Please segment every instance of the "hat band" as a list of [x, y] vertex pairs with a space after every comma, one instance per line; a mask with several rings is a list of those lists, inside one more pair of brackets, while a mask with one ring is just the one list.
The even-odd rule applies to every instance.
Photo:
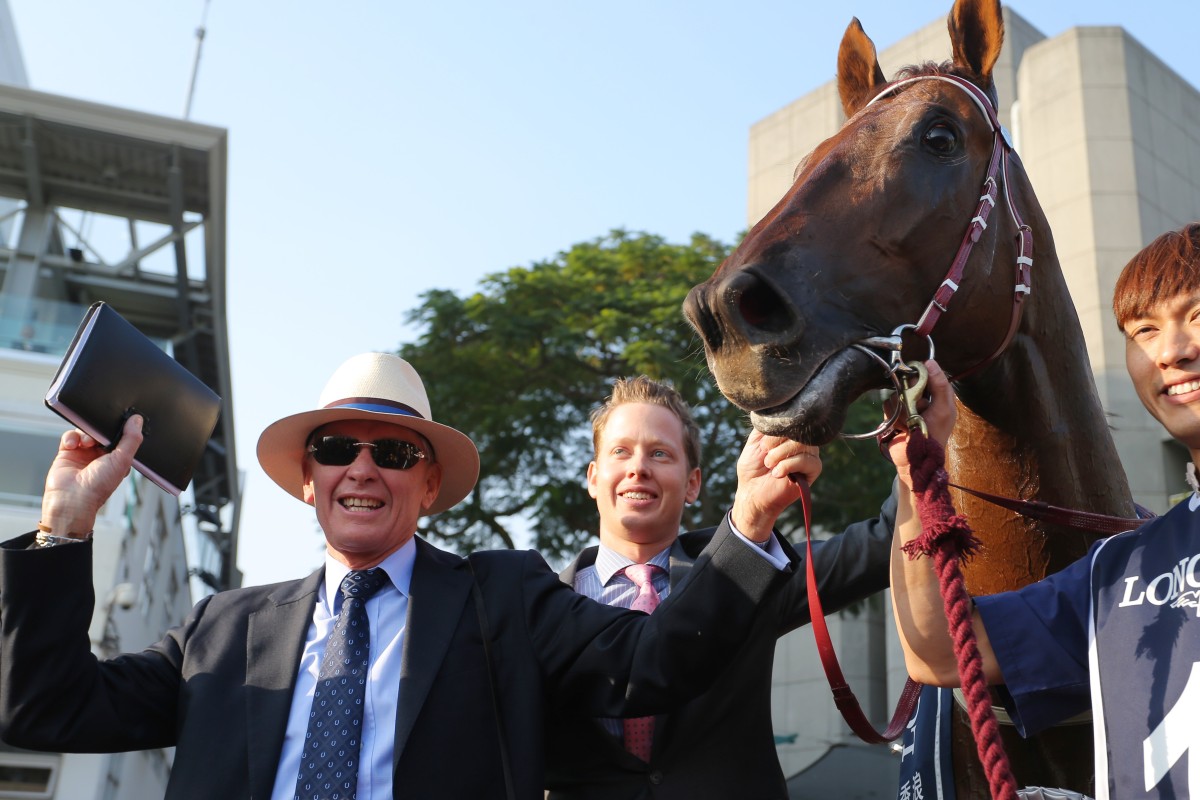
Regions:
[[378, 398], [360, 397], [352, 397], [335, 401], [326, 405], [325, 409], [346, 408], [371, 412], [390, 414], [397, 414], [425, 419], [423, 415], [408, 405]]

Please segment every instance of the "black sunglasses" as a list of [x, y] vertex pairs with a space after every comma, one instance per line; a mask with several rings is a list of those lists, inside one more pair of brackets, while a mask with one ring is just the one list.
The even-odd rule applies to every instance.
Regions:
[[381, 439], [370, 442], [360, 442], [349, 436], [332, 435], [320, 437], [306, 449], [319, 464], [327, 466], [347, 466], [357, 458], [360, 448], [369, 447], [375, 463], [379, 468], [405, 470], [409, 469], [428, 456], [416, 445], [407, 441], [395, 439]]

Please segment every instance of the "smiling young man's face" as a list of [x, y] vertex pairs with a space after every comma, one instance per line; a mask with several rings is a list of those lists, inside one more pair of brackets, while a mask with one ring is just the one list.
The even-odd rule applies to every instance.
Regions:
[[689, 467], [685, 446], [683, 422], [667, 407], [646, 403], [626, 403], [612, 408], [598, 444], [595, 460], [589, 465], [587, 476], [589, 494], [596, 500], [600, 518], [600, 539], [608, 546], [641, 563], [671, 544], [678, 534], [684, 505], [698, 496], [701, 479], [700, 469]]
[[1195, 461], [1200, 457], [1200, 289], [1192, 293], [1178, 294], [1129, 319], [1123, 326], [1126, 337], [1126, 364], [1139, 398], [1147, 409], [1173, 437], [1188, 447]]
[[[314, 506], [331, 555], [354, 569], [365, 569], [376, 565], [407, 542], [415, 534], [418, 519], [437, 497], [441, 479], [441, 467], [426, 456], [407, 470], [379, 468], [373, 460], [371, 447], [359, 448], [353, 462], [345, 466], [320, 465], [311, 454], [305, 457], [304, 501]], [[414, 443], [428, 456], [428, 445], [420, 435], [408, 428], [384, 422], [354, 420], [327, 424], [318, 430], [317, 436], [349, 436], [359, 443], [383, 439], [399, 439]]]

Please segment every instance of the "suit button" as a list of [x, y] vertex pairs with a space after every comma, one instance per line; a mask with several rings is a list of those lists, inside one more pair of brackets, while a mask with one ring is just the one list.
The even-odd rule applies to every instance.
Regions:
[[649, 774], [649, 780], [652, 784], [656, 785], [660, 785], [663, 781], [664, 777], [661, 771], [655, 770]]

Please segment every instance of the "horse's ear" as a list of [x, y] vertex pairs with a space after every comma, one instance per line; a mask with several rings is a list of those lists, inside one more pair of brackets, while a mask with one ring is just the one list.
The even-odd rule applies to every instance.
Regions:
[[853, 17], [847, 28], [839, 49], [837, 73], [838, 90], [846, 117], [851, 117], [881, 89], [887, 80], [879, 66], [874, 43], [865, 33], [858, 19]]
[[992, 82], [992, 71], [1001, 51], [1004, 34], [1003, 19], [999, 0], [957, 0], [948, 19], [948, 27], [953, 50], [954, 64], [968, 68], [980, 80], [981, 88], [988, 89]]

